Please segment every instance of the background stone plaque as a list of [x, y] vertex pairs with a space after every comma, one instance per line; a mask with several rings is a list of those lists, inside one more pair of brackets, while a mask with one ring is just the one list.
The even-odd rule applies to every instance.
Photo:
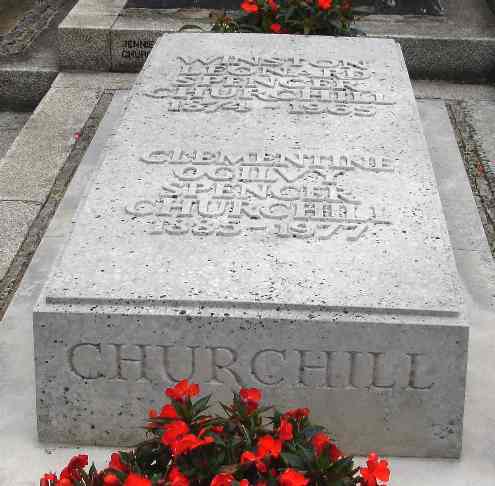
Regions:
[[[447, 0], [354, 0], [353, 3], [356, 11], [361, 12], [364, 6], [371, 13], [389, 14], [444, 15], [446, 12]], [[239, 8], [241, 1], [231, 0], [128, 0], [125, 8], [140, 8], [157, 9], [196, 7], [207, 8]]]
[[262, 387], [266, 398], [282, 407], [311, 406], [315, 420], [325, 423], [347, 453], [365, 453], [374, 448], [385, 454], [454, 457], [460, 454], [468, 331], [463, 317], [456, 270], [431, 164], [407, 72], [399, 46], [393, 40], [259, 35], [167, 34], [158, 42], [137, 81], [122, 122], [77, 219], [74, 232], [42, 296], [34, 316], [37, 372], [39, 433], [42, 440], [110, 444], [135, 443], [148, 408], [163, 402], [163, 388], [186, 376], [225, 401], [240, 386]]

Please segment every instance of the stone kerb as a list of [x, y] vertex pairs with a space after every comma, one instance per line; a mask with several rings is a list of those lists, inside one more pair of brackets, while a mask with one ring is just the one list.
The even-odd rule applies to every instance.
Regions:
[[124, 118], [78, 217], [73, 234], [34, 314], [36, 356], [38, 427], [41, 440], [113, 445], [134, 443], [149, 406], [157, 406], [162, 400], [164, 387], [186, 376], [223, 399], [240, 386], [261, 386], [267, 400], [281, 406], [309, 406], [349, 453], [364, 453], [374, 448], [391, 455], [458, 457], [461, 449], [468, 333], [458, 289], [457, 274], [430, 161], [409, 79], [399, 47], [392, 40], [229, 34], [221, 44], [217, 34], [165, 35], [154, 49], [136, 83]]

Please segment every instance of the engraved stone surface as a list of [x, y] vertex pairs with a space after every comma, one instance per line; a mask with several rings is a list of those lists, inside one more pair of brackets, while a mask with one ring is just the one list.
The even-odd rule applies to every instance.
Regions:
[[[388, 14], [401, 14], [444, 15], [446, 12], [448, 0], [353, 0], [353, 7], [359, 12], [365, 7], [369, 9], [371, 13]], [[236, 0], [128, 0], [126, 4], [126, 8], [164, 9], [177, 8], [192, 7], [209, 8], [229, 8], [234, 9], [239, 8], [240, 2]]]
[[443, 457], [460, 455], [468, 336], [453, 257], [430, 160], [400, 47], [392, 40], [259, 35], [167, 34], [158, 42], [137, 81], [123, 119], [78, 216], [74, 231], [40, 300], [34, 316], [37, 385], [38, 431], [42, 440], [116, 445], [135, 443], [148, 408], [163, 402], [163, 388], [186, 376], [224, 400], [241, 385], [262, 387], [267, 400], [285, 408], [300, 405], [312, 407], [315, 420], [325, 423], [348, 453], [365, 453], [374, 448], [385, 454]]

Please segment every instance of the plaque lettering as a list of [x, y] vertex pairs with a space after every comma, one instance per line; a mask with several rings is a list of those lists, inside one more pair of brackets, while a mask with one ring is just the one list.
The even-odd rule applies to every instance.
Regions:
[[249, 356], [240, 355], [239, 351], [225, 346], [213, 347], [143, 344], [85, 343], [80, 343], [69, 349], [67, 355], [69, 370], [81, 380], [103, 380], [111, 382], [146, 382], [167, 385], [176, 382], [185, 377], [194, 380], [198, 373], [206, 374], [206, 383], [217, 386], [224, 385], [242, 387], [251, 384], [257, 386], [282, 386], [333, 389], [345, 389], [366, 390], [371, 393], [386, 390], [404, 389], [416, 392], [426, 392], [433, 389], [435, 384], [431, 356], [419, 353], [401, 353], [389, 351], [361, 351], [289, 349], [269, 348], [251, 351]]

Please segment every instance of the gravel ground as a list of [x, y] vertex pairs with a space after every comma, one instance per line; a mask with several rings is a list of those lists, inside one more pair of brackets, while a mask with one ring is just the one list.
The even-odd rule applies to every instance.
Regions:
[[[0, 59], [21, 54], [33, 44], [33, 43], [50, 24], [64, 4], [66, 0], [40, 0], [36, 1], [30, 0], [31, 8], [25, 12], [25, 15], [18, 19], [18, 15], [23, 6], [26, 7], [26, 1], [16, 2], [8, 12], [3, 14], [3, 26], [7, 28], [7, 24], [11, 24], [13, 19], [17, 20], [13, 28], [6, 32], [0, 33]], [[2, 23], [0, 23], [0, 32], [1, 30]]]
[[[455, 130], [460, 152], [463, 157], [467, 173], [469, 177], [473, 193], [493, 256], [495, 257], [495, 172], [494, 168], [495, 154], [491, 154], [493, 158], [486, 152], [485, 147], [492, 145], [495, 135], [495, 102], [482, 102], [452, 101], [447, 103], [452, 123]], [[493, 112], [493, 124], [490, 124], [489, 115]], [[480, 104], [485, 109], [479, 110]], [[473, 103], [478, 109], [473, 109]]]

